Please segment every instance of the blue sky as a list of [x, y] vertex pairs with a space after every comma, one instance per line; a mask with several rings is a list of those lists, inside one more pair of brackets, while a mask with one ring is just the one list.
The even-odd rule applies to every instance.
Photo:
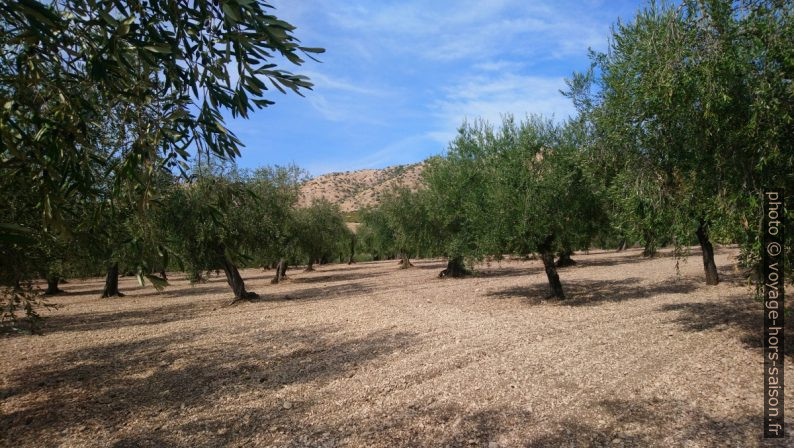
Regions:
[[310, 61], [301, 67], [291, 67], [291, 71], [308, 75], [316, 85], [306, 96], [271, 94], [277, 104], [255, 113], [249, 120], [230, 120], [229, 126], [246, 144], [238, 163], [241, 167], [252, 168], [265, 165], [294, 163], [309, 171], [312, 175], [417, 162], [444, 151], [463, 119], [484, 118], [493, 122], [506, 112], [521, 118], [530, 113], [553, 115], [560, 121], [573, 112], [572, 104], [558, 92], [573, 71], [588, 68], [587, 49], [606, 50], [610, 25], [618, 19], [630, 20], [641, 1], [515, 1], [507, 0], [451, 1], [275, 0], [276, 15], [297, 26], [296, 34], [304, 45], [326, 47], [320, 63]]

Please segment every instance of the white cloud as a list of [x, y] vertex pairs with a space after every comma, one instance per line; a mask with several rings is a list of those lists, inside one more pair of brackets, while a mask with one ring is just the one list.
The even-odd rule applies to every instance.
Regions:
[[310, 163], [307, 168], [312, 175], [317, 175], [329, 172], [354, 170], [376, 168], [380, 168], [391, 165], [408, 163], [420, 160], [426, 157], [428, 146], [435, 146], [426, 135], [414, 135], [400, 139], [362, 157], [352, 160], [341, 160], [331, 163]]
[[336, 122], [353, 121], [372, 124], [383, 124], [383, 120], [371, 111], [378, 103], [388, 101], [389, 97], [393, 96], [394, 92], [386, 89], [353, 82], [340, 78], [330, 76], [319, 72], [308, 71], [304, 72], [314, 85], [313, 91], [306, 94], [306, 101], [327, 120]]
[[446, 89], [444, 97], [432, 104], [439, 120], [439, 129], [430, 134], [440, 141], [447, 141], [454, 135], [454, 131], [465, 121], [481, 118], [494, 124], [498, 124], [504, 114], [511, 114], [518, 118], [522, 118], [530, 114], [540, 114], [560, 120], [564, 120], [574, 112], [569, 100], [560, 94], [559, 90], [565, 87], [564, 80], [560, 78], [529, 76], [522, 76], [514, 74], [505, 74], [497, 77], [477, 76], [468, 78]]
[[487, 61], [479, 63], [473, 65], [473, 68], [479, 70], [487, 72], [495, 72], [514, 71], [519, 69], [524, 65], [521, 63], [513, 61], [499, 60], [494, 60], [492, 61]]
[[587, 47], [604, 43], [599, 37], [604, 32], [602, 23], [590, 17], [571, 15], [565, 4], [561, 3], [552, 6], [531, 2], [514, 0], [435, 2], [430, 7], [426, 2], [406, 1], [373, 7], [371, 3], [348, 2], [327, 7], [326, 15], [340, 29], [366, 36], [367, 47], [377, 46], [394, 53], [419, 55], [429, 60], [446, 61], [468, 59], [489, 59], [496, 53], [520, 52], [535, 55], [551, 55], [560, 57], [574, 53], [583, 53]]
[[372, 87], [368, 87], [341, 79], [334, 78], [322, 73], [311, 71], [306, 71], [302, 73], [309, 77], [314, 86], [314, 90], [318, 91], [331, 90], [343, 91], [345, 92], [373, 96], [384, 96], [388, 93], [385, 90]]

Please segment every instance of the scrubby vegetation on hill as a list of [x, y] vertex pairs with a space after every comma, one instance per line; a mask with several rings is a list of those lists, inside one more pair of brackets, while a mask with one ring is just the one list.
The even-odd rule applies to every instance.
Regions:
[[400, 165], [379, 169], [371, 169], [343, 172], [331, 173], [315, 177], [305, 182], [301, 187], [301, 197], [299, 204], [309, 204], [314, 198], [324, 198], [338, 205], [345, 212], [353, 212], [379, 203], [385, 194], [394, 189], [402, 187], [416, 190], [421, 184], [421, 174], [424, 168], [424, 162], [408, 165]]

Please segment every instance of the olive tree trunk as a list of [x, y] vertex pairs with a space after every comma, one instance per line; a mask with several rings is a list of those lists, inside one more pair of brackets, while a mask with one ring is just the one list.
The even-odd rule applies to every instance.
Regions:
[[709, 238], [708, 225], [704, 220], [701, 220], [697, 229], [696, 234], [702, 250], [702, 254], [705, 274], [706, 278], [706, 284], [711, 285], [717, 285], [719, 282], [719, 278], [716, 265], [714, 259], [714, 250]]
[[646, 232], [644, 238], [644, 242], [643, 257], [654, 257], [657, 251], [656, 241], [653, 236]]
[[442, 278], [449, 277], [458, 278], [466, 276], [470, 274], [470, 271], [466, 269], [463, 258], [462, 256], [454, 256], [449, 258], [447, 268], [441, 271], [438, 278]]
[[564, 293], [554, 261], [554, 253], [552, 249], [554, 240], [554, 236], [550, 234], [538, 248], [540, 253], [540, 257], [543, 263], [548, 280], [550, 289], [550, 293], [552, 297], [560, 299], [565, 299]]
[[627, 243], [625, 239], [624, 239], [619, 242], [616, 252], [620, 252], [624, 251], [627, 247]]
[[124, 295], [119, 292], [118, 285], [119, 270], [118, 269], [118, 263], [116, 262], [111, 265], [108, 269], [104, 288], [102, 293], [101, 298], [117, 297], [121, 297]]
[[410, 261], [410, 259], [407, 253], [402, 253], [400, 257], [400, 260], [399, 265], [400, 269], [407, 269], [413, 267], [413, 265]]
[[59, 288], [60, 277], [56, 276], [49, 276], [47, 279], [47, 290], [45, 291], [45, 295], [53, 295], [65, 292]]
[[274, 277], [271, 281], [272, 284], [277, 284], [281, 282], [285, 277], [286, 279], [287, 264], [286, 260], [282, 257], [277, 264], [275, 268], [276, 272]]
[[559, 257], [555, 264], [555, 266], [559, 268], [571, 266], [575, 265], [576, 261], [571, 258], [572, 252], [571, 250], [564, 250], [559, 253]]
[[356, 237], [354, 233], [351, 238], [350, 253], [348, 264], [352, 264], [355, 263], [354, 258], [355, 255]]
[[314, 258], [310, 258], [308, 262], [307, 266], [304, 270], [304, 272], [309, 272], [314, 271], [313, 264], [314, 266]]
[[250, 300], [255, 299], [259, 296], [255, 293], [246, 291], [244, 281], [240, 274], [238, 269], [234, 263], [229, 258], [226, 254], [224, 248], [219, 248], [218, 253], [227, 281], [234, 294], [234, 299], [232, 303], [243, 300]]
[[553, 252], [541, 252], [541, 257], [548, 280], [550, 289], [551, 296], [560, 299], [565, 299], [565, 297], [561, 283], [556, 268], [554, 261], [554, 256]]

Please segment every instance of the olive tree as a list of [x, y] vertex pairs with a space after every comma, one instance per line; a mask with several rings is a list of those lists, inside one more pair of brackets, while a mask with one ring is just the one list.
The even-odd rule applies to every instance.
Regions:
[[308, 175], [295, 165], [283, 167], [265, 167], [257, 169], [247, 177], [246, 181], [250, 189], [256, 196], [256, 200], [253, 205], [257, 211], [256, 215], [260, 226], [258, 242], [256, 246], [249, 249], [253, 258], [262, 266], [274, 266], [276, 270], [272, 283], [278, 283], [285, 277], [288, 263], [290, 259], [295, 257], [297, 251], [296, 240], [296, 227], [294, 210], [298, 201], [300, 183], [304, 181]]
[[312, 271], [316, 262], [324, 263], [329, 261], [345, 249], [350, 240], [351, 234], [337, 205], [331, 203], [323, 198], [313, 201], [309, 207], [296, 209], [293, 220], [295, 236], [298, 246], [307, 261], [306, 271]]
[[480, 243], [483, 232], [489, 225], [491, 216], [486, 204], [485, 189], [487, 174], [482, 167], [484, 156], [486, 139], [490, 131], [490, 126], [481, 120], [471, 124], [464, 124], [458, 130], [458, 134], [449, 145], [446, 155], [429, 158], [423, 173], [423, 180], [427, 186], [428, 218], [440, 246], [440, 252], [448, 258], [447, 268], [440, 273], [439, 277], [461, 277], [470, 273], [465, 264], [466, 259], [472, 261], [481, 260], [485, 253]]
[[167, 249], [176, 256], [177, 260], [187, 272], [190, 280], [194, 282], [202, 280], [203, 272], [222, 269], [236, 301], [257, 298], [256, 293], [248, 292], [238, 269], [239, 263], [244, 260], [246, 250], [257, 245], [260, 236], [254, 204], [257, 198], [241, 180], [214, 174], [200, 174], [192, 181], [174, 185], [158, 210], [158, 217]]
[[[392, 251], [397, 253], [400, 259], [400, 267], [403, 269], [412, 267], [410, 260], [412, 255], [427, 254], [432, 253], [434, 241], [429, 218], [427, 190], [414, 191], [404, 187], [400, 187], [386, 193], [376, 208], [365, 215], [364, 226], [377, 228], [372, 229], [372, 233], [382, 232], [385, 236], [383, 240], [387, 241]], [[377, 225], [384, 226], [378, 230]]]
[[[594, 154], [610, 163], [621, 160], [613, 189], [625, 192], [640, 181], [647, 186], [622, 205], [633, 208], [644, 201], [650, 207], [635, 212], [635, 227], [670, 237], [680, 248], [696, 237], [702, 251], [706, 284], [718, 284], [719, 277], [714, 260], [713, 240], [742, 242], [744, 258], [757, 258], [762, 185], [790, 186], [792, 182], [792, 92], [786, 86], [792, 72], [791, 42], [793, 7], [785, 2], [684, 1], [680, 7], [653, 5], [639, 12], [632, 21], [614, 26], [608, 52], [593, 55], [594, 71], [573, 78], [570, 94], [593, 126]], [[633, 213], [624, 208], [624, 217]]]
[[540, 117], [532, 116], [517, 124], [511, 117], [505, 118], [499, 131], [489, 136], [484, 166], [487, 171], [486, 202], [494, 220], [486, 229], [484, 246], [491, 252], [506, 252], [519, 254], [538, 253], [547, 275], [551, 296], [561, 298], [565, 296], [554, 261], [555, 253], [563, 253], [574, 248], [586, 248], [590, 240], [606, 222], [604, 215], [603, 199], [584, 165], [583, 153], [581, 149], [580, 132], [575, 123], [560, 126]]
[[387, 217], [380, 207], [369, 207], [360, 212], [362, 222], [360, 228], [357, 230], [356, 237], [360, 244], [361, 250], [368, 252], [375, 261], [396, 253], [394, 235], [388, 223]]

